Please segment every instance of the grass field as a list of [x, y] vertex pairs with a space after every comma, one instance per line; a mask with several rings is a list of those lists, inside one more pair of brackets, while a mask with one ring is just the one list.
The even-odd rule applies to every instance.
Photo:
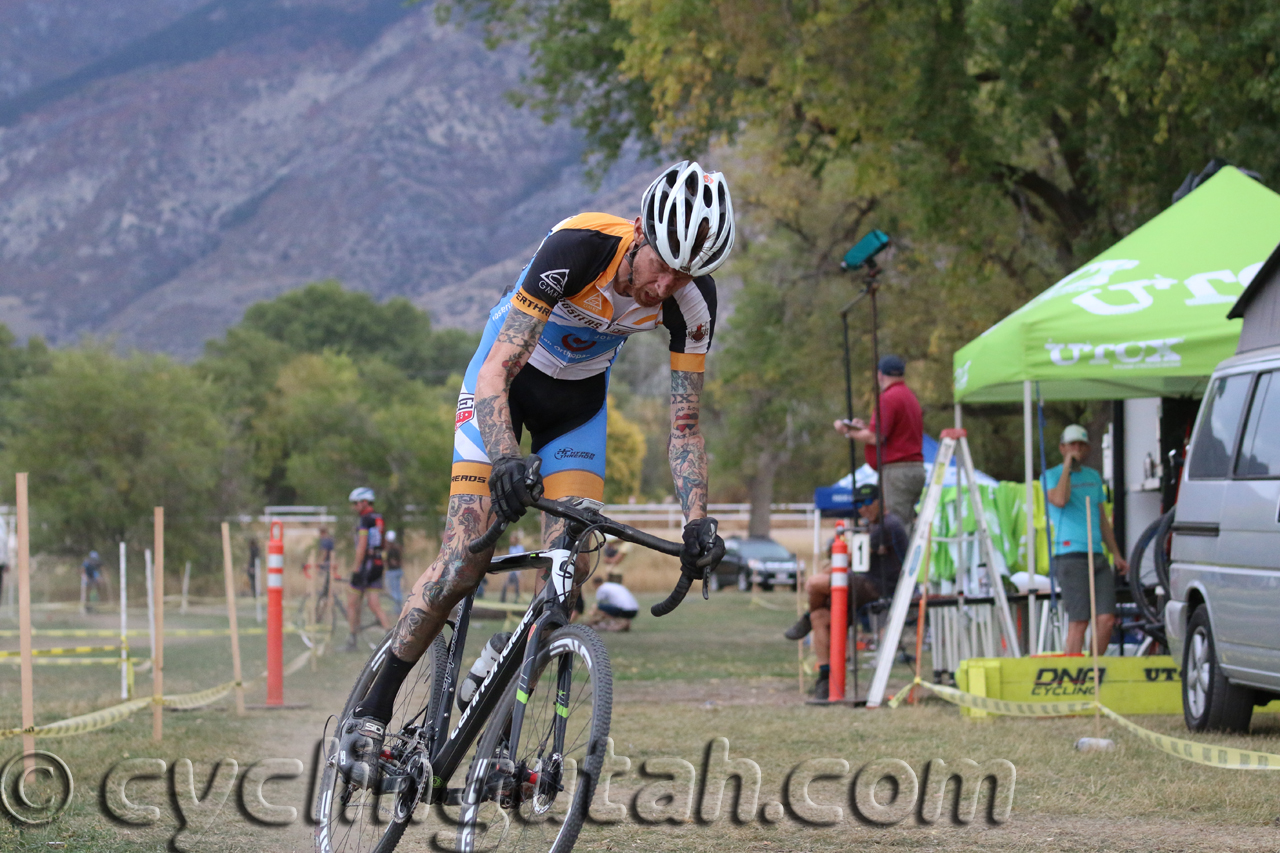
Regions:
[[[1093, 719], [1001, 720], [980, 723], [963, 720], [954, 707], [936, 700], [894, 711], [806, 706], [798, 692], [795, 646], [779, 636], [793, 618], [793, 597], [780, 591], [757, 599], [778, 609], [753, 605], [749, 597], [730, 590], [705, 602], [693, 596], [674, 614], [661, 620], [642, 615], [628, 634], [606, 635], [617, 681], [612, 726], [616, 754], [630, 757], [631, 771], [613, 779], [610, 800], [625, 804], [658, 778], [640, 774], [646, 759], [679, 757], [701, 771], [708, 741], [727, 738], [730, 758], [751, 757], [761, 768], [760, 806], [780, 798], [787, 775], [802, 760], [817, 758], [845, 759], [853, 771], [878, 758], [902, 759], [920, 775], [930, 759], [1008, 759], [1018, 769], [1012, 812], [1004, 824], [923, 824], [911, 817], [891, 829], [863, 825], [849, 815], [850, 780], [823, 780], [809, 788], [815, 802], [844, 806], [843, 824], [813, 828], [787, 817], [772, 825], [758, 819], [739, 826], [723, 812], [718, 822], [588, 824], [576, 848], [585, 851], [718, 851], [735, 847], [773, 851], [836, 851], [864, 845], [887, 850], [946, 849], [996, 851], [1085, 850], [1167, 851], [1276, 850], [1280, 845], [1280, 780], [1270, 774], [1211, 769], [1166, 757], [1104, 722], [1104, 732], [1119, 744], [1114, 753], [1080, 754], [1071, 749], [1076, 738], [1093, 734]], [[174, 762], [193, 761], [196, 793], [202, 797], [215, 761], [235, 759], [241, 772], [264, 758], [298, 758], [309, 772], [326, 717], [340, 708], [363, 658], [333, 653], [286, 680], [286, 702], [310, 703], [309, 709], [235, 714], [229, 699], [195, 712], [166, 712], [164, 742], [153, 743], [149, 710], [105, 731], [38, 744], [66, 760], [76, 779], [71, 807], [50, 826], [21, 830], [0, 822], [0, 850], [45, 850], [49, 841], [64, 841], [68, 850], [116, 851], [165, 850], [179, 827], [171, 787]], [[175, 845], [179, 849], [218, 851], [309, 851], [311, 830], [302, 817], [287, 826], [265, 826], [245, 816], [238, 788], [224, 804], [199, 813]], [[38, 667], [37, 719], [47, 722], [118, 702], [118, 670], [106, 667]], [[227, 640], [173, 639], [166, 646], [166, 693], [196, 690], [230, 679]], [[162, 758], [170, 768], [168, 778], [134, 780], [126, 790], [130, 801], [157, 806], [161, 816], [153, 826], [128, 826], [103, 816], [103, 779], [120, 761], [138, 758]], [[1205, 736], [1202, 741], [1280, 753], [1280, 720], [1260, 714], [1249, 737]], [[270, 782], [264, 790], [269, 801], [307, 811], [308, 775]], [[19, 719], [17, 667], [0, 668], [0, 724], [15, 725]], [[113, 627], [112, 616], [79, 616], [39, 613], [36, 627]], [[262, 636], [243, 639], [246, 677], [261, 672], [266, 653]], [[211, 610], [207, 615], [165, 615], [169, 627], [220, 627], [226, 623]], [[1142, 717], [1139, 724], [1173, 735], [1186, 736], [1180, 717]], [[428, 850], [433, 828], [430, 822], [410, 831], [401, 850]], [[476, 645], [499, 627], [491, 622], [472, 629]], [[297, 637], [286, 637], [286, 660], [303, 650]], [[4, 758], [17, 753], [19, 740], [4, 742]], [[252, 610], [244, 609], [241, 624], [253, 625]], [[140, 691], [149, 692], [149, 678], [139, 676]], [[248, 700], [263, 701], [261, 684]]]

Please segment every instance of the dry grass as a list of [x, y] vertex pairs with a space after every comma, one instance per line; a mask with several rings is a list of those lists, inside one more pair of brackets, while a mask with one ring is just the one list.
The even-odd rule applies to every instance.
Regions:
[[[748, 597], [728, 591], [705, 602], [695, 598], [666, 619], [639, 618], [632, 633], [606, 636], [617, 679], [612, 729], [617, 753], [631, 758], [633, 771], [614, 780], [613, 801], [627, 802], [649, 779], [638, 774], [645, 758], [679, 757], [700, 768], [707, 742], [718, 735], [729, 739], [731, 757], [749, 757], [761, 766], [761, 804], [779, 798], [786, 775], [801, 760], [818, 757], [844, 758], [855, 769], [877, 758], [900, 758], [919, 771], [932, 758], [1008, 759], [1018, 770], [1011, 819], [1001, 826], [921, 825], [910, 819], [894, 828], [874, 828], [849, 820], [836, 828], [812, 828], [794, 823], [737, 825], [725, 817], [714, 824], [588, 826], [578, 850], [720, 851], [735, 848], [776, 851], [838, 851], [860, 845], [889, 850], [949, 849], [1038, 853], [1043, 850], [1174, 851], [1273, 850], [1280, 846], [1278, 779], [1268, 774], [1203, 768], [1156, 752], [1110, 725], [1105, 731], [1120, 747], [1112, 754], [1079, 754], [1071, 748], [1076, 737], [1093, 734], [1093, 719], [967, 721], [951, 706], [936, 700], [895, 711], [806, 706], [796, 687], [794, 646], [779, 637], [791, 614], [752, 606]], [[36, 849], [49, 840], [67, 840], [69, 850], [162, 850], [177, 827], [163, 779], [130, 784], [129, 797], [161, 807], [163, 817], [153, 828], [112, 824], [100, 814], [96, 795], [106, 770], [124, 757], [191, 758], [205, 779], [214, 760], [236, 757], [242, 768], [263, 757], [298, 757], [309, 763], [328, 714], [340, 707], [361, 659], [335, 654], [322, 660], [319, 673], [300, 672], [287, 682], [286, 700], [312, 703], [310, 709], [236, 716], [223, 706], [166, 716], [165, 742], [151, 743], [149, 714], [89, 736], [43, 744], [66, 759], [76, 774], [78, 792], [70, 812], [49, 828], [19, 833], [0, 824], [0, 850]], [[115, 672], [49, 669], [38, 670], [38, 717], [43, 721], [114, 702]], [[192, 849], [214, 851], [309, 850], [309, 826], [267, 827], [246, 822], [231, 805]], [[175, 691], [202, 688], [229, 677], [225, 643], [187, 640], [168, 645], [166, 683]], [[1280, 720], [1259, 714], [1253, 736], [1204, 736], [1195, 739], [1280, 753]], [[16, 668], [1, 670], [0, 721], [17, 719]], [[273, 802], [303, 806], [306, 794], [305, 780], [271, 782], [268, 788]], [[814, 800], [848, 806], [848, 780], [815, 783]], [[245, 639], [246, 673], [260, 672], [264, 652], [260, 637]], [[1147, 717], [1137, 721], [1156, 730], [1186, 737], [1179, 717]], [[414, 830], [402, 850], [427, 850], [430, 826]], [[214, 625], [216, 617], [172, 617], [168, 624]], [[498, 626], [478, 624], [472, 636], [479, 644]], [[789, 602], [787, 594], [773, 593], [765, 601]], [[286, 656], [301, 648], [289, 638]]]

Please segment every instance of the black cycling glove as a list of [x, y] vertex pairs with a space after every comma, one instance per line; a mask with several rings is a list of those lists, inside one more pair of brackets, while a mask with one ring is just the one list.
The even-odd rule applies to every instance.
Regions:
[[683, 546], [680, 559], [682, 572], [695, 578], [703, 577], [705, 569], [713, 570], [725, 553], [725, 546], [722, 538], [717, 535], [718, 523], [712, 518], [693, 519], [685, 525], [683, 533]]
[[542, 497], [543, 487], [538, 465], [532, 464], [535, 460], [540, 463], [539, 457], [532, 455], [528, 457], [500, 457], [493, 461], [489, 484], [494, 511], [503, 521], [514, 523], [524, 515], [529, 505]]

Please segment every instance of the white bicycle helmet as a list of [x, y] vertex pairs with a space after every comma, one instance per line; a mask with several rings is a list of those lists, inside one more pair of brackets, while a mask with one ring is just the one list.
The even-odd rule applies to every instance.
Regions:
[[642, 203], [642, 227], [646, 241], [653, 246], [666, 264], [676, 270], [696, 277], [712, 272], [726, 260], [734, 244], [735, 230], [732, 202], [726, 180], [721, 172], [705, 172], [697, 162], [685, 160], [670, 166], [646, 190]]
[[389, 530], [386, 535], [387, 542], [396, 542], [396, 532], [393, 530]]
[[357, 487], [350, 493], [349, 502], [355, 502], [363, 500], [371, 502], [375, 502], [375, 493], [371, 488], [365, 487]]

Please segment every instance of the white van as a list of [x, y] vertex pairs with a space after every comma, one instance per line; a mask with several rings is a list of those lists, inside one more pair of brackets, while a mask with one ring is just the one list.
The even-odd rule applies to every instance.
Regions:
[[[1215, 368], [1201, 407], [1184, 464], [1172, 531], [1169, 601], [1163, 614], [1172, 655], [1182, 660], [1184, 717], [1190, 730], [1247, 731], [1254, 706], [1280, 698], [1280, 346], [1275, 343], [1280, 334], [1280, 284], [1255, 281], [1229, 316], [1239, 316], [1250, 299], [1262, 312], [1251, 325], [1248, 314], [1240, 352]], [[1276, 252], [1260, 272], [1258, 278], [1275, 268]]]

